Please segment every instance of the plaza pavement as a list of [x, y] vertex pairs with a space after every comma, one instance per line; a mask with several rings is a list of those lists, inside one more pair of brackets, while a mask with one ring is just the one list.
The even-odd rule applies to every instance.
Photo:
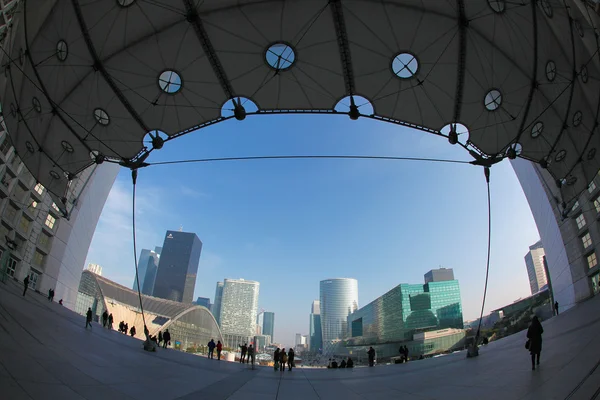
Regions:
[[24, 299], [21, 295], [22, 286], [11, 280], [5, 284], [0, 283], [0, 400], [38, 399], [114, 399], [204, 399], [208, 400], [235, 399], [342, 399], [346, 400], [363, 399], [537, 399], [552, 400], [600, 399], [600, 296], [585, 302], [559, 316], [543, 323], [545, 330], [541, 366], [535, 371], [531, 370], [529, 353], [524, 349], [525, 331], [492, 343], [480, 349], [480, 357], [466, 360], [464, 352], [436, 358], [395, 365], [335, 370], [298, 368], [293, 371], [281, 373], [267, 367], [258, 367], [254, 370], [238, 363], [210, 360], [169, 349], [151, 353], [142, 350], [142, 342], [114, 331], [107, 331], [96, 323], [91, 331], [84, 329], [84, 318], [56, 303], [49, 303], [43, 295], [29, 291]]

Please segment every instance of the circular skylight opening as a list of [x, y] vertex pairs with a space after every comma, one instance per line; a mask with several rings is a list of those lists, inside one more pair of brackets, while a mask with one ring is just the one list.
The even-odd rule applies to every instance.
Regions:
[[543, 132], [544, 128], [544, 126], [543, 122], [539, 121], [533, 125], [533, 126], [531, 130], [531, 136], [532, 138], [536, 138], [540, 136]]
[[407, 79], [413, 77], [417, 73], [419, 66], [418, 61], [414, 55], [410, 53], [400, 53], [393, 59], [392, 64], [392, 69], [395, 75], [403, 79]]
[[548, 61], [546, 65], [546, 76], [548, 80], [548, 81], [552, 82], [555, 78], [557, 73], [556, 64], [552, 61]]
[[128, 7], [134, 3], [136, 1], [134, 0], [117, 0], [117, 3], [122, 7]]
[[553, 16], [553, 10], [549, 0], [541, 0], [540, 2], [542, 9], [548, 18], [552, 18]]
[[575, 28], [577, 31], [580, 37], [584, 37], [584, 31], [582, 25], [579, 20], [575, 20], [574, 23]]
[[35, 152], [35, 149], [32, 143], [28, 141], [26, 141], [26, 150], [27, 148], [28, 152], [33, 153]]
[[589, 78], [587, 66], [586, 65], [582, 65], [581, 67], [580, 74], [581, 79], [583, 83], [587, 83]]
[[109, 124], [110, 120], [109, 115], [104, 110], [100, 108], [96, 108], [94, 111], [94, 116], [97, 122], [101, 125], [106, 126]]
[[50, 176], [54, 179], [60, 179], [60, 175], [55, 171], [53, 170], [49, 172]]
[[498, 109], [500, 106], [502, 102], [502, 95], [500, 91], [496, 89], [492, 89], [487, 93], [485, 97], [484, 102], [486, 109], [490, 111], [494, 111]]
[[235, 117], [235, 112], [236, 106], [239, 107], [241, 106], [246, 114], [252, 113], [256, 113], [258, 110], [258, 106], [251, 99], [244, 97], [235, 97], [234, 99], [230, 99], [224, 103], [221, 109], [221, 116], [224, 118]]
[[595, 158], [596, 154], [596, 150], [597, 149], [593, 148], [589, 150], [586, 157], [587, 157], [587, 159], [591, 161], [592, 160]]
[[56, 50], [56, 54], [57, 58], [61, 61], [65, 61], [67, 59], [68, 53], [68, 47], [67, 43], [63, 40], [59, 40], [57, 44]]
[[41, 113], [42, 107], [41, 109], [41, 104], [38, 98], [37, 97], [33, 97], [32, 100], [32, 106], [35, 111], [39, 113]]
[[512, 143], [507, 150], [507, 155], [510, 148], [511, 149], [515, 150], [516, 155], [519, 156], [522, 152], [522, 145], [519, 143]]
[[573, 186], [577, 181], [577, 177], [572, 175], [570, 175], [566, 180], [566, 184], [570, 186]]
[[505, 0], [488, 0], [488, 3], [492, 10], [497, 13], [501, 13], [505, 11], [505, 5], [506, 7]]
[[342, 113], [350, 113], [350, 110], [352, 102], [351, 97], [353, 97], [353, 101], [359, 112], [361, 116], [362, 115], [370, 116], [374, 114], [374, 108], [371, 102], [366, 98], [362, 96], [346, 96], [339, 101], [334, 107], [334, 111]]
[[572, 119], [572, 123], [574, 127], [576, 127], [580, 125], [582, 121], [582, 112], [580, 111], [576, 111], [573, 115]]
[[152, 130], [145, 135], [143, 139], [143, 146], [147, 148], [157, 149], [156, 150], [160, 149], [164, 146], [164, 142], [170, 137], [164, 132], [159, 130]]
[[74, 148], [72, 146], [69, 142], [63, 140], [61, 143], [62, 146], [65, 151], [69, 153], [73, 153], [74, 152]]
[[170, 94], [174, 94], [181, 90], [182, 84], [181, 76], [176, 72], [172, 70], [166, 70], [161, 73], [158, 79], [159, 86], [163, 92]]
[[554, 159], [557, 162], [559, 162], [565, 159], [567, 152], [566, 154], [566, 150], [560, 150], [556, 155]]
[[267, 62], [270, 67], [278, 71], [287, 69], [291, 67], [295, 61], [295, 53], [293, 49], [290, 45], [283, 43], [275, 43], [270, 46], [267, 50], [265, 56]]
[[450, 133], [453, 127], [458, 135], [458, 139], [460, 143], [464, 144], [468, 141], [469, 137], [469, 132], [468, 128], [464, 125], [460, 123], [451, 123], [453, 124], [448, 124], [443, 127], [439, 132], [447, 137]]

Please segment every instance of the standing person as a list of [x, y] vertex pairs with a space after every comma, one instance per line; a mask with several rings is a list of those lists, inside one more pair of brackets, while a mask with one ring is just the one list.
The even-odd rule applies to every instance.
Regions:
[[252, 344], [250, 344], [247, 349], [247, 363], [250, 363], [250, 361], [253, 367], [255, 363], [255, 355], [254, 348]]
[[158, 343], [160, 346], [163, 340], [163, 336], [161, 331], [159, 331], [158, 336]]
[[51, 300], [53, 296], [52, 291], [52, 289], [49, 289], [48, 294], [48, 300], [51, 301], [53, 300]]
[[285, 366], [287, 362], [288, 358], [285, 348], [283, 348], [280, 353], [280, 370], [282, 373], [285, 369]]
[[408, 362], [409, 358], [409, 350], [406, 345], [405, 347], [404, 345], [404, 349], [405, 361]]
[[130, 333], [131, 337], [134, 337], [136, 333], [136, 331], [135, 326], [132, 326], [129, 333]]
[[169, 332], [167, 328], [165, 332], [163, 335], [164, 345], [163, 343], [163, 348], [167, 348], [168, 344], [169, 345], [171, 337]]
[[373, 367], [374, 365], [375, 355], [375, 351], [372, 346], [371, 348], [370, 346], [368, 353], [367, 351], [369, 363], [369, 367]]
[[220, 362], [221, 357], [222, 345], [222, 344], [219, 339], [216, 346], [217, 352], [217, 357]]
[[292, 367], [294, 366], [294, 360], [295, 354], [293, 348], [290, 348], [289, 352], [288, 353], [288, 359], [287, 363], [289, 371], [292, 371]]
[[244, 363], [245, 361], [247, 350], [247, 346], [248, 345], [244, 344], [240, 346], [241, 351], [240, 356], [240, 363]]
[[277, 371], [279, 367], [280, 350], [281, 349], [277, 348], [274, 353], [273, 357], [274, 363], [274, 370]]
[[126, 336], [129, 330], [128, 323], [124, 323], [123, 335], [124, 333]]
[[89, 325], [91, 330], [92, 326], [91, 324], [92, 320], [92, 311], [90, 307], [88, 307], [88, 309], [86, 313], [86, 324], [85, 326], [86, 330], [88, 325]]
[[59, 305], [63, 306], [61, 305], [63, 305], [63, 301], [61, 298], [59, 301]]
[[209, 352], [208, 357], [210, 359], [214, 359], [214, 350], [216, 346], [216, 345], [213, 339], [211, 339], [208, 343], [208, 348]]
[[24, 285], [23, 297], [24, 296], [25, 296], [27, 290], [29, 285], [30, 280], [29, 279], [29, 275], [27, 275], [23, 281]]
[[108, 329], [111, 330], [113, 329], [113, 321], [114, 321], [112, 313], [110, 313], [108, 319]]
[[540, 361], [540, 356], [542, 348], [542, 340], [543, 328], [537, 316], [534, 316], [530, 325], [527, 332], [528, 344], [529, 344], [528, 348], [531, 354], [532, 370], [535, 370], [536, 360], [536, 354], [537, 356], [537, 364], [539, 367]]
[[559, 315], [559, 303], [556, 301], [554, 304], [554, 308], [556, 316], [557, 315]]
[[102, 319], [103, 327], [106, 327], [108, 322], [108, 314], [107, 310], [105, 310], [102, 315]]

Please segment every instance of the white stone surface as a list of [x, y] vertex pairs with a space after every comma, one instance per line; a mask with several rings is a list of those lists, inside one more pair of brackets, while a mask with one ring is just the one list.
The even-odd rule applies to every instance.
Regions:
[[486, 399], [566, 399], [591, 399], [597, 392], [600, 375], [599, 365], [600, 343], [597, 339], [600, 332], [600, 296], [580, 304], [554, 318], [543, 323], [545, 331], [541, 365], [536, 371], [531, 371], [529, 353], [524, 349], [525, 331], [481, 348], [479, 357], [466, 360], [464, 352], [437, 358], [396, 365], [334, 370], [297, 368], [291, 372], [275, 372], [272, 368], [258, 367], [254, 370], [245, 365], [197, 357], [170, 349], [152, 353], [143, 351], [140, 341], [93, 324], [93, 329], [84, 329], [84, 318], [55, 303], [49, 303], [45, 297], [31, 292], [22, 298], [20, 285], [11, 280], [6, 284], [0, 284], [0, 399], [7, 399], [200, 399], [345, 399]]

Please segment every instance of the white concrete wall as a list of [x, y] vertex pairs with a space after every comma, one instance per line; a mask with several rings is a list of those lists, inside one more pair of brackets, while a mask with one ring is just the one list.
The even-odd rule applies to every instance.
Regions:
[[[63, 299], [63, 304], [69, 308], [74, 310], [81, 275], [92, 239], [106, 200], [115, 180], [120, 168], [117, 164], [104, 163], [97, 168], [84, 189], [71, 213], [70, 219], [61, 219], [56, 235], [53, 240], [52, 248], [46, 262], [46, 271], [54, 270], [59, 272], [56, 279], [55, 300]], [[52, 279], [49, 273], [45, 273], [43, 279]]]

